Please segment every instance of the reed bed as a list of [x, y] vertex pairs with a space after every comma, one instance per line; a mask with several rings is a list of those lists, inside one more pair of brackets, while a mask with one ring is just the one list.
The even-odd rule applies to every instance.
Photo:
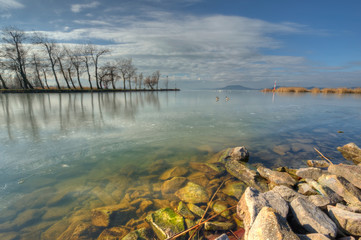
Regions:
[[347, 88], [343, 87], [337, 88], [322, 88], [324, 89], [316, 88], [309, 89], [302, 87], [280, 87], [275, 90], [271, 89], [264, 89], [260, 91], [264, 92], [268, 92], [287, 93], [308, 93], [317, 94], [321, 93], [326, 94], [361, 94], [361, 88]]

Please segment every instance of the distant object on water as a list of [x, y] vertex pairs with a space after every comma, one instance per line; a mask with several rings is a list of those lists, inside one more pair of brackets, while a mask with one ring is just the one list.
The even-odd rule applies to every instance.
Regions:
[[219, 97], [217, 96], [216, 98], [216, 102], [218, 102], [219, 101]]

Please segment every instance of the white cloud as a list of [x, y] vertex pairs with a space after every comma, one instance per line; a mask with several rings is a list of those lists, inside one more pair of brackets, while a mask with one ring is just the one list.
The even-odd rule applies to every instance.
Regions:
[[0, 0], [0, 11], [2, 10], [17, 9], [25, 7], [24, 5], [15, 0]]
[[96, 1], [86, 4], [75, 4], [71, 5], [71, 11], [75, 13], [79, 13], [80, 12], [84, 9], [95, 8], [100, 5], [100, 3]]

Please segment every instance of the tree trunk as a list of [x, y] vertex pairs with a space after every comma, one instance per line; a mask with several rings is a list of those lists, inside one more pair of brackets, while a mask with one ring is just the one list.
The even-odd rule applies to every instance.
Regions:
[[45, 83], [48, 89], [50, 89], [48, 84], [46, 72], [43, 68], [43, 71]]
[[87, 71], [89, 84], [90, 85], [90, 89], [93, 89], [91, 81], [91, 77], [90, 72], [88, 61], [85, 61]]
[[0, 76], [0, 80], [4, 89], [8, 89], [7, 85], [6, 84], [6, 83], [2, 77], [1, 73]]
[[75, 84], [74, 86], [74, 82], [72, 78], [70, 69], [68, 67], [68, 70], [69, 78], [71, 82], [74, 89], [76, 89]]
[[76, 70], [77, 74], [77, 78], [79, 85], [80, 89], [83, 89], [80, 79], [80, 73], [78, 67]]
[[69, 82], [68, 78], [67, 78], [63, 68], [62, 62], [61, 62], [60, 58], [58, 58], [60, 69], [65, 81], [67, 85], [68, 89], [71, 89], [71, 85], [70, 87]]

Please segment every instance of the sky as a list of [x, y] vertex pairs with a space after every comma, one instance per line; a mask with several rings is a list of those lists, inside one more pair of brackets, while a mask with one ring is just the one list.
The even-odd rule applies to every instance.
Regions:
[[160, 70], [163, 79], [167, 76], [179, 87], [196, 89], [223, 87], [229, 85], [240, 85], [256, 88], [272, 88], [275, 80], [279, 86], [354, 87], [361, 86], [361, 0], [355, 0], [224, 0], [97, 0], [0, 0], [0, 27], [15, 26], [25, 31], [38, 31], [44, 33], [59, 43], [76, 44], [91, 43], [112, 49], [112, 54], [105, 57], [109, 59], [123, 57], [131, 57], [139, 72], [150, 74], [156, 70]]

